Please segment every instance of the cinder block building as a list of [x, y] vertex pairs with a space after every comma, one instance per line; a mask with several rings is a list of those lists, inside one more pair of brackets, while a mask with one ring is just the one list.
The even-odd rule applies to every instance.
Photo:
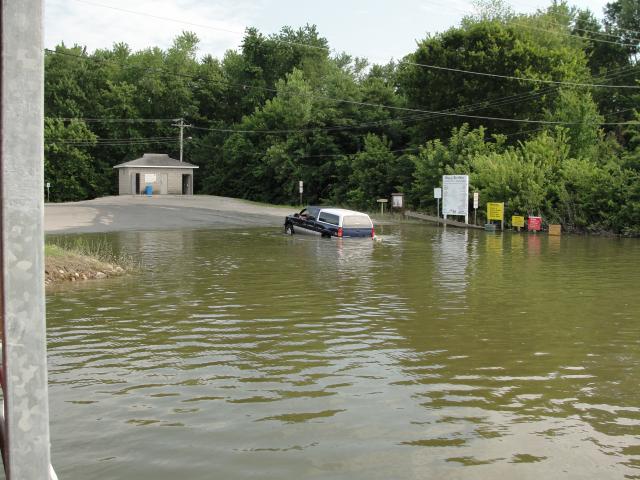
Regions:
[[152, 188], [153, 194], [188, 195], [193, 195], [193, 172], [198, 166], [171, 158], [167, 154], [145, 153], [143, 157], [120, 164], [113, 167], [118, 170], [119, 190], [119, 195], [143, 194], [149, 184]]

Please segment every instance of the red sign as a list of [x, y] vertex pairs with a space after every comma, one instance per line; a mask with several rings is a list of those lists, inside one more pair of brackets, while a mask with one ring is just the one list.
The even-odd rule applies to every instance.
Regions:
[[528, 230], [531, 231], [539, 231], [541, 230], [542, 222], [541, 217], [528, 217]]

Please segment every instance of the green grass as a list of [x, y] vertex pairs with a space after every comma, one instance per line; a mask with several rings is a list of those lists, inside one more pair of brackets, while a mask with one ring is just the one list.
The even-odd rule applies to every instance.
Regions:
[[140, 261], [127, 254], [115, 252], [110, 243], [103, 239], [93, 240], [89, 240], [83, 237], [60, 237], [55, 240], [45, 243], [45, 256], [54, 257], [62, 257], [70, 255], [79, 255], [92, 258], [102, 262], [120, 266], [125, 269], [132, 270], [140, 268]]
[[62, 257], [68, 254], [68, 252], [59, 246], [54, 244], [45, 244], [45, 256], [50, 257]]

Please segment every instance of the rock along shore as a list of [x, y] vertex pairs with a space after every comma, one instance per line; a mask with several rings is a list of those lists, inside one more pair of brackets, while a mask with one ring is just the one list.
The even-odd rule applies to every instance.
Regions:
[[45, 256], [45, 286], [65, 282], [72, 282], [93, 279], [99, 279], [123, 275], [126, 273], [126, 269], [118, 265], [107, 263], [91, 257], [71, 252], [65, 252], [64, 254], [52, 256], [50, 255]]

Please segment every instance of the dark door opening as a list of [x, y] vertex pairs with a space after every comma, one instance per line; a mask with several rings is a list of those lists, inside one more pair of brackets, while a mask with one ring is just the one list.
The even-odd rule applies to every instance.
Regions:
[[191, 175], [187, 174], [183, 174], [182, 177], [182, 194], [185, 195], [189, 195], [191, 194], [190, 187], [190, 179]]
[[141, 174], [137, 173], [135, 175], [135, 192], [136, 194], [140, 194], [140, 175]]

